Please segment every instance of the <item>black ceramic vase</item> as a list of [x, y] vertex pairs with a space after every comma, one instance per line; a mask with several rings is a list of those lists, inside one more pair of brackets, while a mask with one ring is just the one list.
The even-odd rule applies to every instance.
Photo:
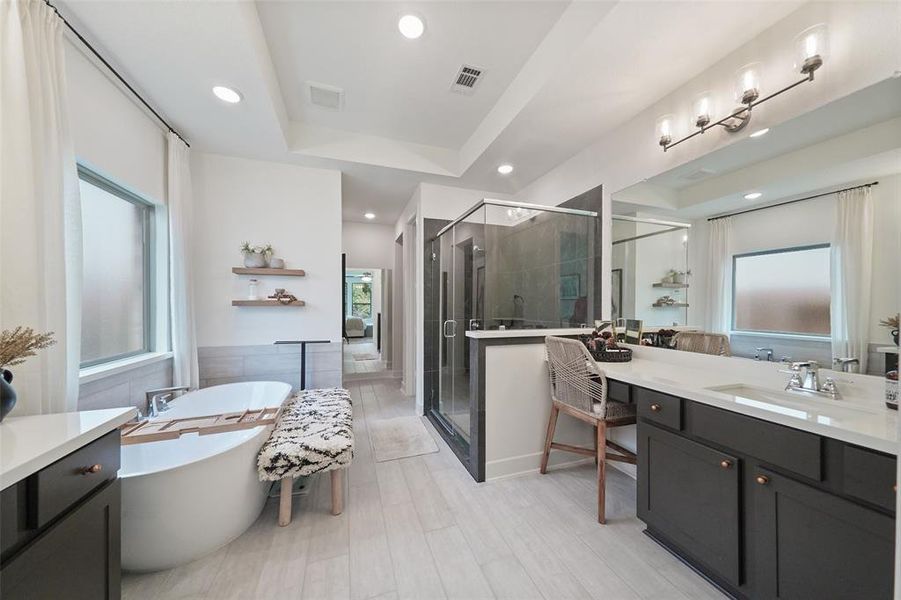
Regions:
[[895, 329], [891, 331], [895, 345], [899, 344], [899, 329]]
[[0, 378], [0, 420], [1, 422], [14, 407], [17, 399], [15, 391], [11, 385], [13, 375], [9, 370], [3, 369]]

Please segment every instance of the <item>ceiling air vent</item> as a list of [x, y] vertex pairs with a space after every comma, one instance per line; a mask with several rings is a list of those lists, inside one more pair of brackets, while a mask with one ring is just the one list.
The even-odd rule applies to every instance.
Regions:
[[468, 95], [472, 95], [480, 82], [485, 71], [481, 68], [463, 64], [459, 70], [451, 87], [451, 91], [462, 94]]
[[343, 109], [344, 97], [344, 90], [340, 88], [316, 82], [308, 81], [306, 83], [308, 101], [312, 104], [327, 109], [336, 111]]
[[698, 181], [706, 178], [715, 174], [716, 172], [712, 170], [705, 168], [701, 168], [681, 176], [683, 180], [692, 181]]

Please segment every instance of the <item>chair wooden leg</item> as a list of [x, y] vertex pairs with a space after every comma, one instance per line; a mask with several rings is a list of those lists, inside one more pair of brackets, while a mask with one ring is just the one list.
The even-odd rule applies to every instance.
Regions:
[[597, 430], [597, 426], [596, 424], [595, 429], [594, 441], [595, 461], [596, 465], [598, 462], [598, 457], [600, 454], [598, 451], [598, 443]]
[[286, 477], [281, 480], [280, 500], [279, 505], [278, 525], [282, 527], [286, 526], [291, 523], [292, 515], [292, 499], [293, 477]]
[[545, 474], [547, 471], [547, 466], [549, 458], [549, 454], [553, 440], [559, 409], [556, 404], [552, 404], [547, 430], [545, 445], [540, 467], [540, 473]]
[[332, 515], [340, 515], [343, 511], [343, 475], [344, 469], [334, 470], [330, 472], [331, 480], [332, 508]]
[[603, 421], [599, 421], [597, 428], [596, 438], [597, 456], [597, 473], [598, 495], [598, 522], [602, 524], [606, 523], [605, 506], [605, 483], [606, 425]]

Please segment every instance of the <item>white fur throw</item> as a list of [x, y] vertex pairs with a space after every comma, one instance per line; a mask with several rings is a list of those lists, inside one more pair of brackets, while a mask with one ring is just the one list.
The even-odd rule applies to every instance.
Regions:
[[258, 458], [258, 473], [261, 481], [275, 481], [289, 476], [295, 477], [342, 468], [352, 461], [354, 440], [353, 431], [352, 402], [348, 391], [344, 389], [314, 389], [301, 391], [287, 401], [270, 437], [261, 449]]

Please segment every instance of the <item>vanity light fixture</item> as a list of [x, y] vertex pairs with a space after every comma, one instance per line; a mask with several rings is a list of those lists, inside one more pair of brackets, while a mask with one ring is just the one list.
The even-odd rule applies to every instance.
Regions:
[[[697, 130], [673, 142], [673, 126], [675, 122], [671, 114], [657, 118], [655, 133], [659, 144], [665, 151], [714, 127], [721, 126], [731, 133], [744, 129], [750, 121], [753, 108], [802, 84], [814, 81], [814, 72], [822, 66], [828, 55], [828, 30], [825, 24], [818, 24], [804, 30], [794, 39], [795, 66], [804, 78], [761, 98], [761, 82], [762, 64], [756, 62], [745, 65], [737, 71], [735, 78], [735, 101], [741, 105], [724, 118], [713, 122], [710, 116], [713, 99], [709, 93], [699, 94], [693, 104], [694, 113], [692, 119]], [[753, 133], [750, 137], [760, 137], [770, 130], [766, 128]]]
[[763, 195], [761, 192], [752, 192], [744, 195], [744, 199], [749, 200], [755, 200], [759, 198]]
[[408, 39], [418, 39], [423, 35], [425, 27], [423, 20], [418, 16], [411, 14], [406, 14], [401, 17], [398, 22], [398, 28], [401, 34]]
[[514, 168], [512, 165], [508, 164], [503, 164], [499, 166], [498, 165], [497, 172], [503, 175], [507, 175], [513, 172]]
[[769, 132], [769, 128], [764, 128], [754, 132], [749, 135], [750, 138], [757, 138], [762, 136], [768, 133]]
[[375, 219], [376, 215], [374, 213], [370, 212], [366, 212], [365, 214], [364, 212], [364, 216], [367, 220], [371, 220]]
[[237, 90], [224, 86], [214, 86], [212, 90], [215, 96], [226, 103], [233, 104], [239, 103], [242, 99], [241, 95]]

